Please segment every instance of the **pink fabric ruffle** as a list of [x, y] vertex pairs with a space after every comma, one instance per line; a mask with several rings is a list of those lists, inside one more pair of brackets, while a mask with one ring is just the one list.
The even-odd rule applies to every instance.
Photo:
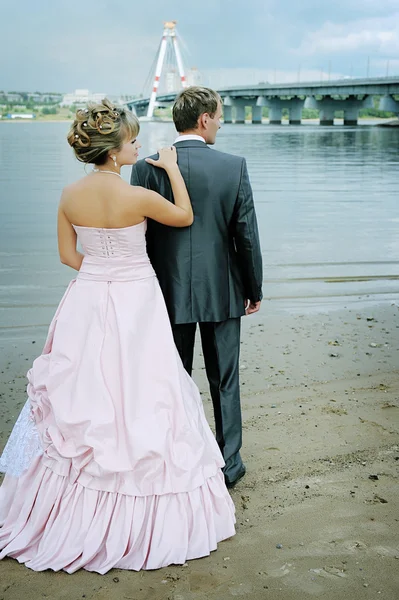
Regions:
[[200, 488], [187, 492], [159, 496], [137, 497], [89, 489], [56, 474], [44, 466], [40, 457], [35, 459], [28, 471], [19, 479], [6, 476], [1, 491], [1, 505], [10, 509], [0, 531], [0, 559], [8, 555], [36, 571], [51, 569], [55, 571], [62, 570], [72, 573], [81, 568], [102, 574], [113, 568], [136, 570], [154, 569], [173, 564], [183, 564], [188, 560], [209, 555], [217, 547], [217, 543], [234, 535], [234, 505], [226, 490], [222, 473], [208, 479]]

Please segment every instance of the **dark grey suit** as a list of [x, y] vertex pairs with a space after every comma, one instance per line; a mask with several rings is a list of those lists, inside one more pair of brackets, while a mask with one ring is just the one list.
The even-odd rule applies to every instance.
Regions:
[[[259, 301], [262, 297], [262, 260], [254, 204], [245, 159], [213, 150], [198, 139], [176, 142], [179, 167], [187, 186], [194, 212], [194, 223], [190, 228], [169, 228], [149, 219], [147, 234], [147, 249], [165, 298], [177, 346], [186, 370], [191, 374], [196, 324], [199, 323], [204, 357], [214, 408], [217, 439], [226, 461], [225, 474], [227, 481], [234, 481], [243, 466], [239, 452], [242, 441], [239, 381], [240, 318], [245, 312], [244, 300]], [[167, 173], [140, 160], [133, 168], [131, 183], [156, 191], [173, 203], [173, 196]]]

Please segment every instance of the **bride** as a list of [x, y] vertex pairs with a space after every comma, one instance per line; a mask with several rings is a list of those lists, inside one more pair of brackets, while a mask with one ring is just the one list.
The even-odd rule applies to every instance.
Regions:
[[[224, 484], [222, 455], [206, 421], [198, 389], [184, 369], [174, 343], [164, 300], [145, 248], [146, 217], [173, 227], [189, 227], [194, 218], [188, 193], [178, 167], [175, 148], [161, 149], [157, 161], [146, 160], [167, 172], [176, 204], [151, 191], [125, 183], [120, 176], [120, 167], [135, 164], [140, 146], [138, 141], [139, 123], [131, 113], [106, 101], [78, 111], [67, 139], [79, 161], [94, 165], [93, 172], [63, 190], [57, 220], [60, 260], [79, 272], [71, 282], [53, 318], [42, 354], [35, 360], [28, 374], [27, 402], [18, 419], [0, 461], [0, 470], [6, 473], [0, 492], [0, 558], [13, 557], [33, 570], [62, 569], [70, 573], [82, 568], [103, 574], [113, 567], [136, 570], [157, 568], [208, 555], [220, 541], [234, 535], [234, 506]], [[84, 252], [77, 251], [77, 240]]]

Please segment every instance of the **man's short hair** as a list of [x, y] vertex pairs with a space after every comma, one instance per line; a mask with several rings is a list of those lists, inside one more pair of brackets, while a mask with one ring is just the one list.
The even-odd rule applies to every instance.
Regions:
[[202, 114], [207, 113], [213, 118], [217, 110], [218, 102], [221, 102], [221, 98], [217, 92], [209, 88], [196, 86], [192, 86], [183, 90], [178, 96], [175, 101], [172, 112], [176, 130], [180, 133], [188, 130], [197, 128], [198, 119]]

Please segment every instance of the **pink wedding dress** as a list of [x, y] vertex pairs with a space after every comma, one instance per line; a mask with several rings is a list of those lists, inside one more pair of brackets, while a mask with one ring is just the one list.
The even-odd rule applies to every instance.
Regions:
[[218, 542], [234, 535], [234, 506], [224, 483], [222, 455], [206, 421], [198, 389], [183, 367], [175, 346], [164, 300], [146, 251], [146, 221], [137, 225], [119, 229], [75, 228], [85, 256], [77, 277], [69, 286], [53, 318], [42, 355], [37, 358], [28, 374], [28, 401], [19, 418], [0, 460], [0, 470], [7, 472], [0, 490], [0, 558], [13, 557], [33, 570], [62, 569], [70, 573], [82, 568], [103, 574], [113, 567], [133, 570], [154, 569], [207, 555], [216, 548]]

